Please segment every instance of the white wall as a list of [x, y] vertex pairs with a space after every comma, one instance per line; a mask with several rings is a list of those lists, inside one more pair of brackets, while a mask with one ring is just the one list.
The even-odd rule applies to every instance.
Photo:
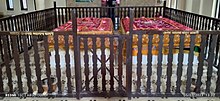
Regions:
[[44, 3], [45, 7], [46, 8], [50, 8], [54, 7], [54, 6], [53, 2], [56, 1], [57, 8], [58, 7], [65, 7], [66, 5], [66, 0], [45, 0], [45, 5]]
[[186, 9], [186, 0], [178, 0], [177, 5], [177, 9], [184, 10]]
[[[34, 11], [35, 9], [34, 4], [34, 0], [27, 0], [27, 2], [28, 10], [21, 10], [20, 4], [20, 0], [14, 0], [14, 10], [7, 10], [6, 1], [7, 0], [0, 0], [0, 12], [3, 12], [4, 15], [15, 15], [27, 12]], [[40, 10], [53, 7], [53, 2], [56, 1], [57, 5], [58, 6], [65, 7], [66, 5], [66, 0], [36, 0], [36, 6], [37, 10]]]
[[186, 9], [184, 10], [191, 12], [192, 10], [192, 2], [193, 4], [192, 0], [186, 0], [186, 8], [185, 6]]
[[27, 12], [34, 11], [35, 7], [34, 9], [34, 0], [27, 0], [27, 2], [28, 10], [21, 10], [20, 4], [20, 0], [14, 0], [14, 10], [7, 10], [6, 1], [7, 0], [0, 0], [0, 12], [3, 12], [4, 15], [15, 15]]
[[37, 10], [40, 10], [45, 9], [45, 0], [36, 0], [36, 6]]
[[200, 10], [200, 4], [201, 0], [192, 0], [192, 10], [190, 10], [194, 13], [195, 13], [199, 14]]
[[58, 7], [65, 7], [66, 5], [66, 0], [56, 0], [56, 3]]
[[203, 7], [201, 14], [204, 15], [211, 16], [212, 14], [213, 0], [201, 0], [203, 1], [203, 5], [199, 5]]
[[212, 16], [213, 18], [215, 14], [215, 10], [216, 2], [218, 0], [178, 0], [178, 7], [176, 8], [183, 10], [190, 12], [191, 12], [207, 16]]
[[53, 6], [53, 1], [55, 0], [45, 0], [45, 8], [52, 8]]

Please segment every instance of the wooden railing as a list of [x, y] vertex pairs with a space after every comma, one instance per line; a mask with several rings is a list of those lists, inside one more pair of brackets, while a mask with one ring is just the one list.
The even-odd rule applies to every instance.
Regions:
[[[65, 23], [71, 19], [71, 11], [76, 10], [76, 15], [78, 18], [91, 17], [95, 17], [99, 18], [104, 17], [111, 17], [115, 27], [116, 26], [120, 26], [120, 19], [122, 18], [129, 17], [129, 13], [131, 9], [134, 9], [135, 11], [134, 16], [137, 17], [158, 17], [163, 15], [163, 6], [130, 6], [128, 7], [56, 7], [55, 9], [57, 10], [56, 14], [57, 20], [57, 25], [59, 26]], [[115, 29], [120, 28], [118, 27]]]
[[108, 17], [112, 18], [113, 23], [114, 25], [114, 29], [118, 30], [120, 26], [120, 19], [122, 18], [129, 17], [129, 11], [130, 13], [131, 9], [134, 9], [134, 17], [156, 17], [163, 16], [164, 14], [164, 6], [129, 6], [111, 7], [56, 7], [56, 2], [54, 2], [54, 8], [57, 11], [55, 15], [58, 15], [56, 16], [57, 20], [57, 26], [59, 26], [70, 20], [72, 18], [71, 15], [71, 11], [76, 10], [76, 15], [78, 18], [91, 17], [95, 17], [99, 18], [104, 17]]
[[175, 9], [166, 7], [165, 9], [165, 13], [164, 17], [166, 17], [173, 20], [185, 25], [196, 30], [217, 30], [219, 29], [219, 25], [220, 21], [219, 19], [210, 17], [189, 12]]
[[[0, 31], [20, 31], [44, 31], [42, 30], [46, 31], [50, 31], [56, 27], [55, 24], [54, 9], [44, 9], [46, 10], [42, 10], [28, 13], [19, 15], [11, 16], [5, 18], [1, 18], [0, 21]], [[17, 44], [19, 53], [21, 53], [24, 51], [23, 48], [22, 44], [22, 40], [21, 36], [17, 36]], [[8, 45], [9, 50], [13, 49], [12, 48], [12, 40], [10, 36], [7, 36], [7, 43], [4, 43]], [[30, 48], [34, 45], [33, 44], [31, 40], [33, 39], [32, 36], [27, 36], [28, 48]], [[8, 55], [9, 55], [10, 58], [12, 58], [12, 51], [10, 51]], [[2, 40], [0, 43], [0, 47], [2, 47]], [[42, 40], [42, 37], [39, 37], [38, 40]], [[4, 61], [4, 59], [1, 54], [1, 57]]]
[[51, 30], [55, 28], [55, 20], [54, 15], [55, 17], [54, 9], [44, 9], [46, 10], [42, 10], [19, 15], [11, 16], [5, 18], [1, 18], [0, 21], [0, 31], [32, 31], [47, 30]]
[[[17, 96], [26, 97], [40, 96], [49, 97], [75, 97], [79, 99], [82, 97], [119, 97], [126, 96], [130, 99], [133, 97], [202, 97], [220, 97], [220, 69], [213, 68], [214, 64], [213, 62], [214, 58], [214, 51], [220, 31], [192, 31], [184, 32], [169, 31], [165, 32], [161, 31], [149, 31], [135, 30], [131, 27], [128, 35], [123, 34], [107, 35], [102, 34], [98, 35], [77, 35], [76, 16], [76, 12], [72, 14], [73, 31], [55, 32], [0, 32], [1, 40], [2, 44], [0, 49], [3, 59], [0, 71], [0, 85], [5, 85], [0, 87], [0, 92], [2, 95], [6, 94], [17, 94]], [[133, 36], [138, 35], [137, 48], [137, 64], [133, 63], [133, 42], [134, 44]], [[205, 53], [207, 42], [207, 35], [212, 36], [211, 46], [209, 46], [209, 52]], [[174, 65], [174, 50], [178, 50], [178, 63]], [[28, 51], [28, 43], [27, 36], [32, 36], [32, 40], [30, 40], [33, 45]], [[190, 40], [188, 53], [185, 53], [186, 38]], [[157, 63], [153, 65], [153, 57], [156, 54], [152, 50], [157, 50]], [[130, 12], [130, 25], [133, 25], [134, 11]], [[53, 36], [54, 43], [50, 43], [48, 40], [48, 36]], [[147, 43], [143, 44], [143, 38], [146, 38], [146, 34], [148, 39]], [[183, 61], [185, 54], [189, 54], [187, 61]], [[167, 48], [169, 53], [164, 55], [163, 49]], [[196, 44], [200, 50], [199, 52], [194, 50]], [[18, 53], [21, 46], [23, 49], [23, 54]], [[43, 37], [43, 41], [38, 41], [39, 36]], [[18, 37], [21, 37], [21, 44], [18, 43]], [[198, 63], [194, 64], [195, 57], [197, 57]], [[164, 58], [166, 56], [168, 61], [164, 64]], [[58, 38], [64, 36], [64, 42]], [[154, 37], [155, 35], [159, 36], [155, 42]], [[208, 58], [206, 63], [205, 57], [208, 53]], [[147, 54], [142, 52], [144, 50], [148, 50]], [[178, 41], [173, 37], [179, 36]], [[201, 40], [196, 39], [199, 34]], [[42, 79], [47, 80], [47, 83], [43, 82]], [[168, 38], [168, 43], [166, 43], [165, 38]], [[10, 53], [13, 58], [13, 60], [10, 59]], [[142, 59], [146, 56], [147, 60]], [[11, 39], [10, 43], [7, 38]], [[60, 54], [65, 50], [64, 54]], [[147, 64], [142, 63], [147, 61]], [[169, 37], [164, 37], [168, 35], [169, 33]], [[173, 45], [178, 44], [178, 46]]]
[[[165, 10], [165, 17], [166, 17], [173, 20], [190, 27], [196, 30], [219, 30], [220, 26], [218, 25], [220, 25], [220, 21], [219, 19], [206, 16], [197, 14], [184, 11], [171, 8], [166, 7]], [[220, 38], [219, 36], [217, 42], [216, 46], [218, 46], [215, 49], [215, 53], [214, 57], [215, 55], [214, 63], [217, 68], [218, 59], [219, 55], [219, 44]], [[209, 49], [211, 45], [212, 37], [211, 35], [207, 37], [207, 43], [208, 43], [206, 47], [207, 47], [205, 51], [206, 53], [209, 52]], [[205, 57], [208, 58], [208, 57], [209, 56]]]
[[[219, 29], [218, 24], [220, 20], [187, 12], [160, 6], [134, 7], [56, 7], [54, 8], [0, 19], [0, 51], [1, 61], [0, 78], [0, 85], [5, 85], [0, 87], [0, 92], [2, 95], [7, 93], [12, 94], [17, 94], [25, 97], [27, 92], [31, 97], [36, 90], [38, 95], [47, 92], [46, 97], [56, 96], [61, 97], [75, 97], [79, 98], [89, 96], [104, 96], [102, 97], [126, 96], [130, 99], [132, 97], [145, 97], [143, 96], [166, 97], [172, 96], [179, 97], [188, 96], [192, 95], [198, 97], [202, 94], [205, 96], [220, 96], [220, 81], [219, 36], [219, 31], [213, 31]], [[163, 64], [163, 54], [164, 44], [163, 40], [165, 35], [164, 31], [134, 31], [131, 26], [129, 35], [122, 34], [108, 35], [76, 35], [76, 17], [100, 17], [123, 18], [127, 16], [131, 18], [130, 25], [132, 25], [134, 17], [156, 17], [161, 15], [198, 30], [213, 30], [211, 31], [200, 31], [182, 32], [168, 31], [169, 35], [168, 39], [169, 41], [167, 58], [168, 62]], [[73, 17], [73, 31], [59, 32], [51, 32], [52, 29], [70, 20]], [[184, 47], [186, 35], [190, 35], [190, 46], [188, 52], [188, 65], [183, 65], [185, 47]], [[152, 51], [154, 47], [153, 38], [154, 35], [158, 35], [157, 58], [158, 63], [156, 65], [151, 63], [154, 55]], [[132, 52], [134, 51], [132, 46], [134, 34], [138, 36], [137, 49], [137, 64], [132, 64], [133, 59]], [[201, 35], [201, 40], [198, 47], [200, 51], [196, 53], [194, 52], [196, 35]], [[178, 50], [178, 62], [176, 66], [173, 65], [174, 57], [173, 50]], [[142, 51], [145, 47], [148, 51], [147, 56], [147, 65], [143, 64], [144, 60]], [[147, 32], [148, 38], [147, 48], [142, 45], [142, 39]], [[179, 34], [179, 47], [174, 47], [174, 36]], [[48, 43], [48, 36], [53, 35], [55, 43]], [[48, 81], [47, 86], [41, 82], [43, 74]], [[195, 54], [198, 54], [198, 65], [193, 64]], [[60, 45], [59, 36], [64, 36], [65, 42]], [[162, 78], [166, 78], [165, 91], [162, 86]], [[192, 78], [196, 79], [193, 92], [190, 90], [193, 82]], [[65, 63], [65, 70], [66, 74], [63, 74], [62, 64], [63, 60]], [[165, 75], [162, 75], [164, 65], [167, 67]], [[176, 81], [174, 81], [172, 71], [176, 72]], [[180, 77], [187, 77], [184, 85]], [[51, 60], [52, 54], [51, 49], [54, 53], [55, 60]], [[53, 76], [57, 81], [54, 86], [53, 79], [50, 78]], [[59, 54], [64, 48], [65, 56]], [[202, 82], [204, 74], [206, 77], [206, 83]], [[119, 26], [120, 21], [113, 21], [114, 23]], [[73, 37], [73, 42], [69, 42], [69, 37]], [[186, 75], [183, 75], [183, 69], [186, 68]], [[153, 69], [156, 67], [157, 74], [155, 75]], [[114, 11], [116, 15], [108, 15]], [[55, 70], [51, 62], [55, 62]], [[156, 80], [151, 79], [152, 76], [156, 76]], [[58, 89], [57, 91], [53, 90], [55, 85]], [[39, 30], [49, 30], [49, 32], [43, 31], [39, 32]], [[76, 14], [71, 14], [72, 9]], [[81, 42], [84, 48], [80, 48]], [[87, 43], [93, 43], [91, 47]], [[100, 47], [95, 43], [101, 43]], [[70, 51], [74, 51], [74, 57], [72, 54]], [[193, 73], [196, 67], [197, 73]], [[181, 89], [182, 86], [186, 86], [185, 89]], [[205, 86], [205, 89], [201, 89], [201, 86]], [[21, 79], [25, 76], [27, 80]], [[216, 87], [210, 86], [214, 83]], [[40, 55], [43, 49], [43, 56]], [[16, 77], [17, 82], [13, 83]], [[109, 54], [105, 51], [109, 49]], [[207, 69], [207, 73], [202, 72]], [[131, 73], [136, 73], [135, 77]], [[214, 82], [212, 78], [217, 79]], [[33, 85], [37, 86], [37, 90]], [[54, 48], [49, 47], [52, 45]], [[216, 72], [213, 71], [217, 68]]]
[[[176, 32], [170, 32], [169, 37], [169, 50], [167, 59], [168, 61], [166, 65], [162, 63], [164, 60], [162, 50], [164, 45], [163, 40], [165, 33], [158, 31], [132, 31], [138, 35], [138, 42], [137, 64], [133, 64], [132, 53], [133, 51], [131, 42], [133, 42], [129, 35], [79, 35], [75, 36], [73, 32], [38, 32], [38, 36], [35, 32], [18, 32], [20, 33], [1, 32], [1, 40], [3, 43], [1, 49], [4, 65], [1, 66], [0, 73], [0, 84], [5, 85], [0, 88], [1, 95], [6, 93], [22, 95], [27, 93], [29, 97], [36, 96], [32, 94], [37, 91], [38, 96], [44, 92], [48, 92], [49, 95], [43, 95], [46, 97], [54, 96], [59, 97], [63, 96], [70, 97], [75, 97], [79, 98], [84, 97], [95, 97], [99, 96], [106, 97], [122, 96], [135, 97], [145, 97], [149, 96], [162, 97], [169, 97], [173, 96], [178, 97], [193, 95], [196, 97], [200, 97], [199, 94], [204, 93], [205, 89], [207, 96], [219, 96], [220, 91], [219, 87], [220, 81], [219, 68], [215, 73], [213, 68], [214, 50], [216, 45], [217, 37], [219, 33], [218, 31], [201, 31], [197, 32], [201, 35], [200, 50], [201, 50], [198, 57], [198, 65], [193, 64], [194, 58], [197, 55], [194, 53], [195, 39], [196, 35], [195, 32], [182, 32], [182, 34], [177, 34], [180, 36], [180, 40], [178, 52], [178, 65], [173, 65], [174, 57], [174, 36], [177, 36]], [[183, 58], [184, 60], [184, 37], [190, 34], [190, 49], [188, 55], [188, 65], [184, 65]], [[157, 35], [159, 35], [157, 62], [157, 64], [152, 64], [154, 54], [152, 52], [153, 48], [153, 35]], [[148, 33], [148, 51], [147, 56], [147, 64], [142, 64], [146, 60], [142, 60], [144, 55], [141, 51], [144, 47], [141, 40], [146, 33]], [[213, 39], [209, 54], [208, 61], [209, 62], [205, 63], [205, 49], [207, 38], [207, 34], [211, 34]], [[49, 79], [48, 84], [47, 90], [42, 82], [41, 83], [43, 75], [48, 78], [52, 76], [57, 80], [56, 85], [58, 91], [54, 90], [54, 83]], [[17, 37], [21, 37], [22, 40], [23, 54], [19, 54]], [[48, 46], [52, 45], [48, 42], [48, 35], [53, 35], [55, 43], [53, 44], [54, 48], [52, 49]], [[29, 51], [28, 49], [28, 42], [26, 38], [31, 34], [33, 46]], [[40, 46], [37, 40], [40, 33], [44, 39]], [[65, 43], [61, 45], [58, 36], [64, 36]], [[12, 39], [11, 46], [7, 44], [7, 35]], [[166, 77], [166, 89], [162, 88], [165, 82], [162, 77]], [[193, 90], [192, 89], [192, 78], [196, 79]], [[69, 37], [73, 37], [74, 43], [69, 43]], [[186, 85], [181, 79], [181, 77], [186, 77]], [[65, 56], [60, 53], [64, 48]], [[65, 61], [65, 70], [61, 63]], [[89, 41], [93, 43], [92, 46], [88, 46]], [[70, 51], [74, 51], [74, 58], [71, 54]], [[100, 40], [101, 45], [100, 48], [97, 44]], [[83, 43], [83, 49], [80, 48], [81, 43]], [[51, 60], [51, 59], [54, 55], [56, 60]], [[55, 68], [51, 63], [55, 61]], [[13, 83], [14, 81], [17, 77], [17, 83]], [[10, 55], [15, 58], [10, 60]], [[23, 79], [24, 75], [27, 79], [27, 81]], [[154, 75], [157, 79], [151, 79]], [[214, 77], [218, 81], [212, 81]], [[181, 86], [187, 86], [183, 90]], [[164, 74], [164, 70], [167, 70], [166, 74]], [[206, 69], [207, 74], [203, 73]], [[51, 55], [53, 50], [55, 54]], [[154, 73], [156, 69], [157, 73], [155, 75]], [[39, 50], [43, 50], [44, 54]], [[109, 53], [105, 52], [109, 49]], [[202, 84], [204, 88], [200, 88]], [[17, 91], [14, 87], [18, 87]], [[126, 53], [123, 52], [126, 48]], [[7, 77], [7, 83], [5, 82], [6, 78]], [[207, 68], [200, 68], [205, 66]], [[192, 72], [196, 70], [198, 72]], [[204, 85], [204, 79], [206, 83]], [[174, 72], [178, 74], [173, 74]], [[205, 75], [206, 81], [204, 78]], [[199, 95], [197, 96], [194, 93]]]

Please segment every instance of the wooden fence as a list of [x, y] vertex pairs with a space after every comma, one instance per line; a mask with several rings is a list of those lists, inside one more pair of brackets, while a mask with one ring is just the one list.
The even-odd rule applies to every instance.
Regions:
[[[169, 35], [169, 40], [167, 59], [168, 61], [164, 67], [163, 61], [163, 41], [165, 34], [163, 31], [134, 31], [131, 26], [129, 35], [77, 35], [76, 32], [76, 17], [114, 17], [123, 18], [127, 16], [131, 17], [130, 26], [133, 22], [133, 18], [142, 16], [149, 17], [163, 16], [171, 19], [198, 30], [218, 30], [218, 25], [219, 21], [216, 19], [169, 8], [161, 6], [137, 7], [117, 7], [113, 8], [109, 7], [56, 7], [54, 8], [0, 19], [0, 53], [1, 57], [0, 84], [0, 92], [2, 95], [7, 94], [17, 94], [17, 96], [33, 96], [42, 95], [43, 92], [47, 91], [46, 97], [75, 97], [79, 99], [82, 97], [94, 97], [101, 96], [103, 97], [126, 96], [130, 99], [133, 97], [183, 97], [192, 95], [199, 98], [203, 93], [203, 97], [212, 96], [220, 97], [220, 83], [219, 40], [219, 31], [200, 31], [182, 32], [168, 31]], [[73, 31], [59, 32], [51, 32], [52, 29], [66, 22], [72, 18], [73, 24]], [[156, 66], [152, 63], [154, 54], [152, 53], [153, 47], [153, 35], [159, 35], [157, 62]], [[190, 47], [188, 53], [188, 64], [184, 67], [183, 63], [184, 55], [184, 39], [190, 34]], [[133, 35], [138, 35], [138, 41], [137, 64], [132, 64], [133, 59], [132, 52]], [[174, 36], [179, 34], [178, 63], [175, 70], [173, 64], [174, 56], [173, 52], [176, 47], [174, 47]], [[144, 55], [141, 51], [145, 48], [142, 44], [142, 39], [146, 32], [148, 36], [147, 53], [147, 64], [142, 64]], [[53, 49], [55, 60], [51, 60], [52, 53], [48, 41], [48, 36], [53, 35], [54, 39]], [[194, 53], [196, 35], [201, 35], [199, 45], [200, 53]], [[64, 60], [65, 64], [64, 75], [61, 64], [63, 57], [60, 53], [64, 49], [65, 53]], [[55, 73], [57, 91], [54, 91], [53, 79], [50, 76]], [[43, 75], [48, 78], [47, 89], [42, 81]], [[59, 35], [64, 37], [65, 42], [61, 45], [58, 39]], [[183, 70], [186, 67], [186, 81], [184, 85], [181, 78], [185, 76]], [[195, 54], [198, 54], [198, 65], [193, 64]], [[163, 83], [162, 78], [166, 79], [165, 91], [162, 86]], [[37, 84], [37, 95], [32, 94], [36, 91], [34, 84]], [[55, 61], [55, 71], [54, 71], [51, 62]], [[162, 76], [165, 66], [166, 68], [165, 77]], [[109, 15], [112, 11], [116, 12], [114, 16]], [[93, 42], [92, 46], [88, 46], [88, 42]], [[193, 81], [195, 90], [191, 90]], [[74, 39], [71, 44], [69, 37]], [[100, 48], [96, 43], [101, 42]], [[43, 57], [41, 52], [40, 49], [43, 49]], [[72, 49], [74, 53], [73, 57], [71, 54]], [[153, 75], [158, 79], [152, 79]], [[80, 48], [83, 42], [83, 49]], [[156, 68], [156, 75], [153, 74]], [[39, 30], [49, 30], [48, 32]], [[43, 46], [38, 46], [40, 42]], [[109, 49], [109, 54], [105, 51]], [[178, 81], [173, 81], [174, 77]], [[197, 73], [192, 72], [196, 69]], [[76, 12], [71, 14], [72, 10]], [[202, 86], [205, 86], [204, 92]], [[26, 78], [24, 82], [23, 76]], [[156, 88], [152, 86], [156, 84]], [[186, 89], [182, 89], [183, 85]], [[199, 22], [196, 22], [197, 17]], [[215, 68], [218, 71], [214, 72]], [[207, 72], [203, 73], [205, 69]], [[195, 82], [192, 78], [196, 79]], [[194, 74], [196, 77], [192, 77]], [[105, 44], [107, 41], [108, 45]], [[99, 49], [100, 53], [98, 54]]]
[[[213, 65], [214, 55], [214, 51], [219, 31], [198, 31], [202, 38], [200, 48], [201, 50], [198, 57], [198, 65], [193, 64], [195, 54], [194, 51], [195, 42], [196, 34], [191, 32], [179, 34], [180, 38], [178, 58], [178, 62], [177, 67], [173, 65], [173, 61], [174, 37], [176, 32], [170, 32], [169, 39], [169, 46], [168, 61], [166, 65], [162, 64], [164, 54], [162, 53], [163, 45], [163, 32], [157, 31], [132, 31], [138, 35], [138, 48], [137, 63], [136, 65], [132, 64], [132, 38], [128, 35], [78, 35], [76, 36], [74, 32], [25, 32], [14, 33], [6, 32], [1, 32], [1, 40], [3, 43], [2, 47], [4, 55], [3, 65], [1, 66], [0, 75], [5, 75], [7, 79], [3, 76], [0, 77], [0, 84], [3, 85], [0, 89], [1, 94], [17, 94], [17, 95], [33, 97], [34, 88], [33, 87], [35, 82], [37, 86], [37, 97], [45, 91], [42, 81], [42, 75], [46, 75], [46, 79], [51, 77], [52, 73], [51, 69], [54, 69], [51, 65], [51, 52], [49, 49], [48, 36], [53, 34], [55, 43], [54, 44], [55, 58], [55, 77], [57, 81], [57, 91], [54, 95], [52, 88], [52, 81], [48, 79], [48, 94], [44, 97], [49, 97], [53, 96], [60, 97], [76, 97], [79, 99], [82, 97], [98, 97], [96, 96], [105, 97], [126, 96], [130, 99], [132, 97], [183, 97], [191, 94], [197, 97], [202, 97], [198, 94], [204, 93], [203, 97], [212, 96], [219, 96], [220, 89], [219, 84], [220, 75], [219, 74], [220, 69], [217, 69], [217, 74], [215, 74]], [[188, 66], [183, 66], [184, 46], [184, 37], [190, 34], [191, 40], [188, 61]], [[143, 54], [141, 51], [143, 48], [141, 38], [148, 32], [148, 44], [147, 65], [141, 63], [145, 60], [142, 60]], [[152, 41], [155, 34], [159, 35], [157, 64], [155, 67], [152, 62], [153, 55], [152, 50], [153, 45]], [[59, 54], [61, 50], [59, 46], [58, 36], [64, 36], [65, 40], [64, 46], [65, 52], [65, 69], [62, 68], [61, 63], [63, 55]], [[211, 46], [207, 63], [205, 63], [205, 50], [207, 33], [208, 34], [212, 35], [213, 40]], [[44, 53], [42, 58], [39, 49], [40, 47], [37, 40], [39, 35], [35, 33], [41, 34], [44, 40], [42, 42]], [[181, 79], [184, 74], [182, 69], [187, 68], [186, 83], [186, 89], [182, 91], [183, 82]], [[163, 68], [166, 68], [166, 90], [164, 91], [161, 87], [164, 82], [161, 77], [164, 70]], [[22, 40], [23, 54], [19, 53], [17, 39], [20, 36]], [[30, 50], [28, 50], [28, 43], [27, 38], [31, 33], [33, 46]], [[196, 82], [194, 90], [191, 90], [192, 80], [192, 75], [196, 75]], [[10, 55], [8, 54], [9, 48], [7, 47], [12, 47], [12, 54], [13, 60], [9, 59]], [[204, 79], [206, 82], [205, 93], [200, 89], [204, 82]], [[123, 58], [124, 43], [126, 43], [126, 58]], [[7, 45], [7, 35], [12, 39], [11, 45]], [[154, 74], [156, 68], [157, 74], [157, 79], [150, 79]], [[101, 47], [98, 47], [96, 43], [98, 42], [97, 38], [101, 39]], [[69, 37], [74, 37], [74, 43], [69, 43]], [[92, 39], [93, 46], [88, 46], [89, 39]], [[69, 54], [73, 46], [74, 58]], [[83, 49], [80, 48], [80, 42], [84, 42]], [[106, 38], [109, 39], [109, 46], [106, 46]], [[175, 76], [176, 75], [176, 85], [172, 84]], [[154, 81], [156, 80], [156, 89], [152, 86]], [[67, 91], [63, 90], [62, 86], [67, 86]], [[215, 84], [215, 92], [212, 91], [213, 87], [212, 84]], [[28, 89], [25, 91], [23, 85], [27, 85]], [[27, 82], [25, 82], [23, 76], [27, 77]], [[65, 78], [67, 83], [63, 83], [63, 77]], [[194, 69], [197, 69], [197, 74], [194, 74]], [[33, 56], [29, 51], [33, 49]], [[97, 50], [101, 50], [101, 54], [98, 54]], [[110, 51], [110, 54], [106, 53], [106, 49]], [[13, 83], [15, 78], [17, 79], [17, 83]], [[60, 72], [65, 70], [65, 75]], [[115, 41], [117, 41], [118, 45], [114, 45]], [[41, 71], [45, 69], [47, 73]], [[136, 72], [136, 76], [131, 72]], [[217, 81], [212, 81], [215, 77]], [[203, 73], [206, 69], [207, 74]], [[32, 76], [37, 77], [34, 80]], [[174, 85], [175, 91], [172, 90]], [[70, 64], [74, 61], [74, 65]], [[146, 74], [146, 78], [142, 77]], [[207, 75], [205, 79], [203, 75]], [[178, 73], [173, 75], [173, 72]], [[146, 82], [141, 81], [146, 79]], [[18, 86], [18, 89], [13, 88]], [[24, 56], [23, 60], [20, 58]], [[204, 66], [208, 68], [203, 69]], [[146, 87], [142, 88], [144, 84]], [[9, 89], [6, 89], [7, 85]]]

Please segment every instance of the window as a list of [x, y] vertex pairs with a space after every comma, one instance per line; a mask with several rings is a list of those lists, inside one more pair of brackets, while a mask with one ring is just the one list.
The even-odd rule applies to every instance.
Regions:
[[21, 10], [28, 10], [27, 4], [27, 0], [20, 0], [21, 6]]
[[7, 10], [14, 10], [14, 6], [13, 3], [14, 5], [13, 0], [6, 0], [7, 5], [6, 3], [7, 6]]

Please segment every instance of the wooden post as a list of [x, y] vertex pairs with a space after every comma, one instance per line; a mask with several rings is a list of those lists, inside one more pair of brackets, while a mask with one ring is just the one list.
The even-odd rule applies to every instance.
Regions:
[[210, 38], [212, 38], [212, 41], [211, 39], [208, 55], [209, 53], [208, 57], [207, 61], [208, 59], [208, 68], [207, 75], [206, 88], [205, 92], [210, 94], [210, 87], [212, 82], [211, 82], [213, 71], [213, 66], [214, 54], [214, 50], [216, 46], [217, 40], [217, 36], [218, 32], [215, 34], [210, 33], [212, 34]]
[[[206, 44], [207, 35], [203, 34], [204, 32], [202, 34], [201, 30], [199, 33], [201, 34], [201, 40], [202, 38], [201, 43], [200, 49], [201, 49], [199, 56], [199, 60], [198, 67], [203, 67], [204, 66], [204, 62], [205, 56], [207, 54], [203, 54], [205, 53], [205, 49], [207, 42]], [[201, 81], [203, 73], [203, 68], [198, 68], [197, 71], [197, 75], [196, 88], [196, 92], [197, 94], [201, 93], [201, 88], [200, 90], [202, 83]]]
[[57, 18], [56, 5], [56, 1], [54, 1], [54, 16], [55, 28], [59, 27], [57, 25]]
[[133, 34], [132, 36], [133, 32], [133, 21], [134, 13], [134, 9], [131, 9], [130, 13], [129, 11], [130, 20], [129, 27], [130, 25], [129, 34], [129, 38], [127, 43], [128, 43], [126, 47], [127, 47], [126, 51], [127, 50], [126, 56], [127, 54], [126, 67], [126, 88], [128, 99], [131, 99], [131, 93], [133, 92], [131, 92], [132, 76], [132, 46]]
[[80, 63], [81, 65], [80, 60], [80, 54], [79, 43], [79, 39], [77, 37], [77, 21], [76, 14], [76, 10], [73, 10], [72, 17], [72, 28], [73, 32], [74, 44], [74, 58], [75, 70], [76, 86], [76, 95], [77, 99], [80, 99], [81, 95], [80, 97], [80, 93], [82, 89], [81, 70]]
[[36, 4], [36, 0], [34, 0], [34, 7], [36, 11], [37, 9]]
[[165, 17], [166, 5], [166, 0], [165, 0], [163, 4], [163, 17]]

